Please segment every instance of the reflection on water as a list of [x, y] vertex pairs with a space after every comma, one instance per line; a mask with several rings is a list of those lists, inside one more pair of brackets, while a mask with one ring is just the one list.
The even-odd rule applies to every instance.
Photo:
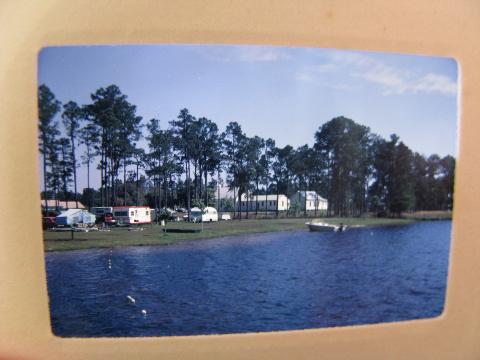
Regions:
[[[342, 233], [312, 233], [305, 231], [259, 234], [191, 242], [165, 247], [139, 247], [47, 253], [46, 258], [53, 332], [60, 336], [149, 336], [206, 334], [299, 329], [396, 321], [437, 316], [442, 312], [445, 294], [451, 227], [451, 221], [437, 221], [401, 226], [355, 229]], [[127, 294], [135, 298], [135, 305], [128, 301]], [[144, 308], [147, 312], [146, 316], [141, 313]]]

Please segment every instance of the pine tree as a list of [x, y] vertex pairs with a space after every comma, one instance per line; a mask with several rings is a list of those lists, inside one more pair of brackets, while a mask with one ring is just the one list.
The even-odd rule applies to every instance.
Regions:
[[[60, 109], [61, 104], [55, 97], [55, 96], [47, 86], [43, 84], [39, 86], [38, 97], [39, 127], [40, 153], [42, 154], [43, 168], [44, 195], [45, 209], [46, 212], [48, 208], [47, 201], [47, 192], [49, 180], [48, 166], [49, 160], [54, 159], [54, 155], [56, 155], [54, 143], [59, 133], [57, 129], [57, 125], [54, 121], [54, 118]], [[54, 154], [50, 153], [54, 150]]]
[[71, 101], [66, 104], [64, 104], [63, 108], [64, 110], [62, 114], [63, 123], [65, 127], [71, 146], [70, 145], [71, 152], [70, 156], [72, 165], [73, 172], [74, 192], [75, 202], [78, 209], [77, 179], [77, 172], [76, 147], [76, 141], [79, 134], [77, 133], [80, 128], [80, 124], [83, 118], [83, 113], [81, 108], [75, 102]]

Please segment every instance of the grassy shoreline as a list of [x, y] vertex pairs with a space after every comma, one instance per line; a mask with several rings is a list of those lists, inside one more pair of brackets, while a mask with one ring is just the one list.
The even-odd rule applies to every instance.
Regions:
[[[226, 221], [215, 223], [204, 223], [204, 231], [196, 233], [167, 233], [163, 233], [160, 225], [145, 225], [142, 231], [130, 231], [126, 228], [114, 228], [109, 232], [102, 232], [74, 233], [74, 240], [70, 239], [70, 232], [56, 232], [44, 231], [44, 241], [45, 251], [65, 251], [98, 248], [106, 248], [128, 246], [152, 246], [171, 245], [182, 241], [206, 239], [257, 233], [284, 231], [308, 230], [304, 223], [313, 220], [302, 218], [287, 218], [283, 219], [245, 220]], [[434, 217], [413, 216], [391, 219], [393, 218], [329, 218], [324, 220], [331, 224], [338, 224], [342, 223], [348, 226], [370, 226], [403, 225], [423, 220], [444, 220], [449, 218], [443, 215]], [[180, 223], [168, 223], [166, 228], [187, 229], [200, 229], [202, 224]]]

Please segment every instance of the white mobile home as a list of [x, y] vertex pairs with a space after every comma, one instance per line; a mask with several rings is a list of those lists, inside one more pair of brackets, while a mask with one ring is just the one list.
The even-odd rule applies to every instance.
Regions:
[[289, 209], [290, 203], [289, 199], [285, 195], [281, 194], [278, 195], [278, 199], [276, 194], [262, 195], [258, 195], [258, 203], [257, 202], [257, 195], [250, 195], [247, 200], [246, 194], [242, 194], [240, 201], [237, 202], [237, 211], [246, 212], [248, 208], [248, 212], [254, 212], [258, 204], [258, 207], [258, 211], [285, 211]]
[[85, 210], [81, 209], [70, 209], [63, 212], [55, 218], [56, 225], [63, 226], [71, 226], [77, 224], [86, 224], [90, 225], [94, 224], [96, 219], [95, 215]]
[[[314, 191], [298, 191], [290, 197], [290, 203], [292, 207], [296, 207], [300, 211], [305, 211], [305, 207], [306, 205], [306, 210], [311, 211], [317, 210], [318, 211], [326, 211], [328, 208], [328, 201], [319, 195]], [[304, 198], [306, 194], [306, 199]]]
[[118, 224], [148, 224], [152, 222], [151, 217], [151, 209], [146, 206], [119, 206], [117, 207], [113, 207], [113, 216]]

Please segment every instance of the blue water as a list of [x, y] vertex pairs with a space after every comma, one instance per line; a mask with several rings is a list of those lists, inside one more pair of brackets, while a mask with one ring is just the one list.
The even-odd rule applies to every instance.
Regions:
[[[342, 233], [312, 233], [304, 231], [261, 234], [188, 242], [166, 247], [139, 247], [47, 253], [46, 258], [52, 325], [55, 334], [61, 336], [151, 336], [232, 333], [314, 328], [397, 321], [438, 316], [443, 310], [446, 287], [451, 228], [451, 221], [419, 222], [411, 225], [352, 229]], [[135, 298], [135, 305], [127, 301], [127, 294]], [[107, 266], [111, 259], [111, 269]]]

